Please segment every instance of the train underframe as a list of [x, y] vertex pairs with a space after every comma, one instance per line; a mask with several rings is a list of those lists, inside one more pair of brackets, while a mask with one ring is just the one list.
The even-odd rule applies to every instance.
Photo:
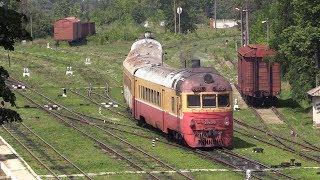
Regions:
[[249, 106], [260, 107], [266, 107], [273, 106], [277, 104], [278, 98], [275, 96], [257, 96], [259, 97], [247, 95], [243, 95], [243, 97], [245, 101]]

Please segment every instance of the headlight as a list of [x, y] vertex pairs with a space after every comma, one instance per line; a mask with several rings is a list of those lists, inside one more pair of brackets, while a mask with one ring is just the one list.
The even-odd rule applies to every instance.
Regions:
[[230, 118], [229, 117], [225, 117], [224, 125], [225, 124], [227, 126], [231, 125], [230, 124]]

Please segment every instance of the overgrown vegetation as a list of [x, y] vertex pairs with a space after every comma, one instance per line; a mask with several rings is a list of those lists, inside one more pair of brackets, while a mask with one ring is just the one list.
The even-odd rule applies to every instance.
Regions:
[[315, 1], [297, 0], [293, 1], [287, 0], [273, 0], [272, 3], [264, 4], [260, 10], [254, 13], [255, 17], [253, 21], [253, 25], [251, 31], [253, 35], [252, 43], [253, 42], [267, 43], [266, 38], [266, 25], [261, 23], [262, 20], [269, 20], [270, 30], [270, 45], [278, 51], [278, 60], [282, 63], [283, 73], [286, 80], [288, 80], [292, 88], [292, 97], [297, 101], [307, 100], [308, 98], [306, 92], [316, 86], [316, 77], [319, 72], [319, 70], [315, 68], [316, 63], [319, 59], [320, 39], [320, 10], [319, 12], [320, 6], [319, 2]]
[[25, 24], [23, 23], [28, 21], [26, 16], [23, 14], [16, 11], [18, 6], [18, 3], [14, 1], [5, 1], [0, 7], [0, 46], [2, 46], [7, 50], [14, 50], [14, 41], [17, 39], [21, 40], [22, 39], [31, 39], [30, 35], [25, 29], [23, 25]]
[[5, 122], [11, 122], [18, 121], [22, 121], [22, 120], [19, 114], [15, 111], [10, 109], [6, 109], [5, 106], [5, 102], [10, 102], [11, 106], [15, 106], [16, 104], [15, 105], [16, 98], [14, 93], [12, 93], [10, 89], [6, 86], [5, 81], [8, 77], [9, 79], [9, 74], [1, 65], [0, 70], [0, 97], [2, 97], [3, 101], [1, 101], [0, 110], [0, 125], [1, 125]]

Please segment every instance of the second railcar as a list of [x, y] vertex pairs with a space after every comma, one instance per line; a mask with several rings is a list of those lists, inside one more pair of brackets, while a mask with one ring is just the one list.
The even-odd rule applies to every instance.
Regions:
[[281, 68], [280, 63], [272, 61], [270, 60], [275, 58], [276, 52], [267, 46], [263, 45], [246, 45], [248, 46], [241, 47], [238, 51], [238, 87], [240, 91], [247, 103], [254, 106], [269, 105], [276, 103], [277, 97], [281, 91]]

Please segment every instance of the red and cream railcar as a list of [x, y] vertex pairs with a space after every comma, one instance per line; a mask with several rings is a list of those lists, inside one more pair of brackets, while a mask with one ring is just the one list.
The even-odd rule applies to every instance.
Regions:
[[143, 39], [134, 43], [129, 54], [123, 63], [124, 69], [124, 95], [126, 102], [130, 108], [133, 116], [137, 119], [139, 123], [147, 123], [161, 130], [165, 133], [178, 139], [182, 139], [191, 147], [232, 147], [233, 131], [233, 114], [231, 104], [230, 105], [232, 90], [230, 85], [223, 77], [216, 73], [210, 68], [197, 68], [175, 69], [162, 64], [162, 47], [160, 43], [151, 39]]

